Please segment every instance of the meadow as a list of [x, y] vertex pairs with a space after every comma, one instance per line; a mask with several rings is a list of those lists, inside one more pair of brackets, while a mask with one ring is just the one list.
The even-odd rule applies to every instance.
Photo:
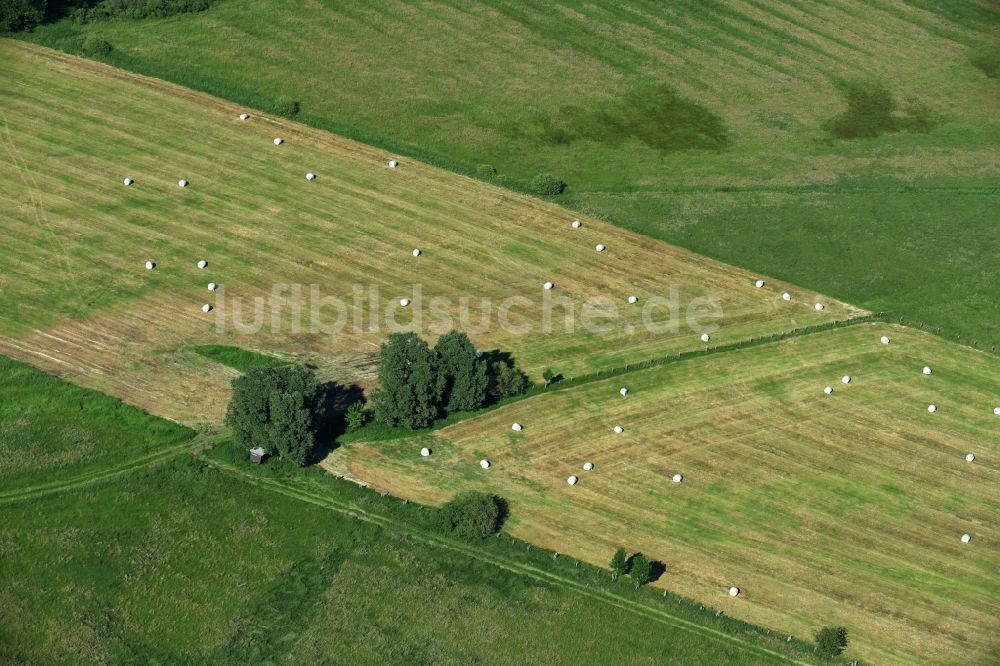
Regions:
[[[305, 477], [290, 477], [268, 488], [245, 474], [271, 471], [243, 463], [234, 473], [224, 444], [207, 459], [176, 449], [169, 459], [145, 462], [130, 473], [67, 490], [56, 487], [28, 499], [0, 496], [0, 657], [4, 664], [260, 664], [413, 664], [524, 663], [541, 659], [550, 663], [627, 664], [751, 664], [812, 663], [807, 645], [748, 626], [683, 607], [671, 614], [656, 609], [657, 594], [641, 595], [620, 585], [618, 601], [597, 597], [593, 580], [606, 574], [560, 561], [562, 574], [543, 580], [549, 557], [536, 550], [531, 570], [522, 544], [519, 558], [504, 557], [501, 540], [491, 548], [491, 560], [480, 555], [475, 546], [428, 536], [421, 518], [430, 512], [383, 498], [321, 474], [322, 492]], [[4, 439], [3, 455], [24, 472], [35, 471], [26, 461], [62, 452], [67, 431], [92, 443], [91, 462], [114, 466], [109, 451], [124, 457], [141, 456], [130, 439], [158, 437], [164, 446], [174, 442], [163, 434], [186, 431], [95, 392], [67, 384], [6, 359], [0, 365], [0, 387], [22, 410], [0, 409], [0, 433], [25, 432], [26, 422], [49, 424], [14, 440]], [[68, 488], [79, 475], [71, 466], [48, 464], [47, 478]], [[342, 508], [349, 503], [383, 514], [385, 527]], [[264, 480], [283, 479], [281, 472]]]
[[1000, 54], [994, 35], [1000, 12], [987, 1], [877, 0], [686, 2], [484, 2], [389, 3], [222, 0], [206, 11], [159, 20], [94, 22], [80, 25], [64, 20], [25, 37], [79, 53], [85, 37], [105, 39], [115, 49], [102, 59], [268, 111], [289, 98], [301, 102], [300, 120], [470, 174], [489, 164], [511, 188], [522, 189], [538, 173], [552, 173], [570, 185], [559, 201], [582, 212], [740, 267], [791, 282], [871, 310], [884, 311], [988, 351], [1000, 343], [1000, 328], [990, 306], [1000, 255], [997, 148], [1000, 128], [995, 112]]
[[[754, 288], [758, 277], [588, 217], [574, 230], [572, 214], [557, 206], [410, 160], [389, 169], [391, 153], [260, 113], [240, 121], [242, 107], [165, 83], [20, 42], [0, 41], [5, 160], [0, 163], [0, 212], [9, 252], [1, 253], [0, 352], [110, 394], [156, 414], [191, 423], [217, 422], [223, 414], [235, 370], [191, 349], [206, 345], [237, 347], [314, 365], [323, 379], [370, 388], [375, 378], [378, 347], [389, 330], [413, 327], [430, 336], [462, 325], [481, 349], [503, 349], [537, 379], [548, 366], [568, 377], [704, 347], [694, 323], [719, 324], [711, 343], [722, 344], [864, 314], [862, 310], [769, 278], [765, 289]], [[583, 323], [584, 303], [598, 297], [620, 313], [601, 334]], [[670, 331], [665, 308], [650, 311], [656, 331], [642, 325], [645, 303], [675, 295], [676, 328]], [[345, 307], [311, 307], [329, 297], [338, 297]], [[509, 326], [501, 326], [505, 301], [520, 298], [508, 312]], [[553, 300], [551, 328], [545, 329], [546, 297]], [[567, 329], [563, 299], [576, 311]], [[102, 99], [102, 104], [80, 107], [79, 99]], [[412, 308], [395, 307], [400, 297], [413, 299]], [[717, 306], [722, 318], [699, 317]], [[443, 310], [435, 310], [435, 298], [448, 300]], [[210, 281], [222, 285], [216, 293], [205, 289]]]
[[[349, 444], [334, 452], [327, 464], [401, 497], [434, 505], [463, 489], [488, 490], [510, 500], [512, 535], [599, 564], [606, 564], [617, 546], [663, 561], [667, 570], [657, 584], [746, 620], [806, 635], [823, 624], [848, 626], [856, 652], [874, 663], [987, 663], [994, 650], [1000, 588], [993, 573], [1000, 507], [993, 491], [1000, 482], [1000, 431], [993, 411], [1000, 395], [1000, 366], [996, 358], [908, 328], [873, 322], [675, 363], [521, 401], [412, 439]], [[725, 594], [732, 584], [743, 590], [735, 600]], [[417, 455], [422, 446], [433, 450], [430, 459]], [[486, 471], [477, 464], [484, 457], [493, 465]], [[568, 475], [579, 475], [578, 485], [567, 485]], [[969, 545], [959, 541], [964, 532], [973, 535]]]

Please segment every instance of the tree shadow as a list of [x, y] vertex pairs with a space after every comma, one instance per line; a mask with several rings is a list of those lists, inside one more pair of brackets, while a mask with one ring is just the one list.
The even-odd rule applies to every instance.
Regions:
[[650, 583], [655, 582], [663, 576], [666, 570], [665, 564], [657, 560], [651, 561], [650, 576]]
[[337, 439], [347, 431], [346, 410], [350, 405], [360, 401], [365, 402], [363, 389], [355, 384], [345, 385], [332, 381], [321, 385], [323, 393], [323, 415], [318, 425], [316, 441], [308, 460], [307, 464], [311, 465], [319, 462], [337, 447]]

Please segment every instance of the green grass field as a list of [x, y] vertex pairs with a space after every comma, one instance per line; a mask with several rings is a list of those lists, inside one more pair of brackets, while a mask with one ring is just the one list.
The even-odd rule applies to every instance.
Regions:
[[33, 368], [0, 356], [0, 495], [12, 491], [23, 491], [58, 478], [72, 478], [120, 464], [134, 458], [149, 456], [190, 443], [195, 433], [188, 428], [151, 416], [104, 395], [62, 382]]
[[[218, 421], [224, 410], [233, 370], [190, 349], [202, 345], [227, 345], [277, 354], [318, 366], [322, 378], [370, 387], [376, 371], [378, 346], [391, 328], [385, 310], [402, 327], [417, 326], [415, 311], [424, 313], [420, 330], [429, 336], [455, 327], [478, 328], [487, 310], [487, 325], [471, 336], [482, 349], [504, 349], [537, 378], [547, 365], [568, 377], [703, 347], [687, 313], [700, 314], [699, 299], [718, 304], [722, 317], [700, 321], [720, 324], [713, 345], [856, 316], [861, 310], [771, 279], [764, 290], [753, 287], [756, 276], [584, 216], [583, 228], [571, 228], [572, 214], [562, 208], [413, 161], [389, 169], [390, 153], [287, 121], [259, 115], [245, 122], [237, 117], [243, 108], [168, 84], [19, 42], [0, 41], [0, 73], [9, 84], [0, 88], [5, 158], [0, 164], [0, 212], [10, 251], [0, 254], [0, 351], [164, 416], [188, 422]], [[676, 289], [677, 330], [654, 331], [642, 326], [644, 305], [657, 297], [669, 298]], [[600, 297], [620, 312], [607, 333], [596, 334], [584, 326], [584, 303]], [[545, 295], [568, 300], [576, 313], [573, 331], [564, 328], [564, 307], [555, 305], [549, 331], [544, 328]], [[508, 317], [512, 326], [501, 326], [505, 301], [517, 296]], [[309, 307], [336, 296], [348, 307]], [[650, 318], [658, 326], [667, 321], [666, 309], [656, 308]], [[312, 323], [332, 326], [339, 312], [345, 329], [326, 331]], [[79, 99], [103, 99], [106, 103], [81, 108]], [[415, 301], [409, 309], [395, 306], [403, 295]], [[205, 289], [210, 280], [223, 286], [217, 293]], [[812, 308], [818, 299], [828, 306], [820, 313]], [[311, 183], [303, 176], [311, 170], [320, 176]], [[786, 289], [795, 295], [789, 303], [780, 298]], [[215, 305], [215, 313], [202, 313], [204, 303]], [[549, 280], [557, 284], [551, 293], [541, 287]], [[439, 311], [434, 299], [448, 300]], [[628, 306], [629, 294], [642, 300]]]
[[96, 35], [114, 44], [113, 63], [267, 109], [280, 97], [300, 100], [304, 121], [384, 145], [404, 146], [431, 159], [470, 172], [486, 162], [518, 184], [549, 171], [570, 183], [564, 200], [577, 209], [735, 265], [795, 283], [872, 310], [885, 310], [987, 350], [1000, 343], [1000, 327], [991, 306], [1000, 251], [998, 163], [1000, 124], [996, 116], [999, 9], [987, 0], [868, 0], [693, 2], [443, 2], [434, 4], [223, 0], [205, 12], [159, 20], [50, 25], [27, 38], [77, 50], [83, 35]]
[[[302, 499], [266, 489], [182, 451], [167, 462], [77, 490], [13, 502], [0, 498], [0, 662], [7, 664], [341, 664], [485, 663], [690, 664], [780, 664], [803, 645], [785, 649], [783, 637], [768, 638], [761, 630], [719, 632], [723, 624], [709, 614], [691, 631], [647, 610], [645, 615], [499, 566], [421, 537], [419, 520], [397, 520], [392, 530], [325, 508], [315, 487]], [[28, 461], [64, 450], [67, 430], [90, 442], [95, 464], [101, 451], [133, 456], [140, 453], [123, 441], [184, 430], [88, 390], [70, 386], [17, 363], [2, 361], [0, 371], [5, 406], [14, 397], [22, 410], [0, 409], [0, 433], [25, 432], [26, 420], [50, 422], [2, 449], [4, 460], [21, 461], [21, 470], [32, 470]], [[364, 503], [381, 498], [317, 474], [326, 482], [323, 497]], [[75, 474], [68, 465], [47, 465], [50, 480], [71, 480]], [[569, 568], [563, 575], [578, 579], [586, 570]], [[630, 601], [652, 598], [623, 592]]]
[[[1000, 402], [1000, 365], [995, 356], [948, 343], [926, 333], [887, 324], [861, 325], [676, 363], [525, 400], [417, 438], [369, 444], [352, 443], [334, 452], [329, 464], [396, 495], [434, 504], [469, 487], [495, 492], [512, 502], [513, 535], [603, 565], [620, 545], [664, 561], [663, 586], [749, 621], [806, 635], [825, 624], [848, 626], [857, 652], [874, 663], [987, 663], [995, 650], [1000, 589], [994, 575], [1000, 506], [994, 491], [1000, 482], [1000, 419], [991, 412]], [[735, 601], [725, 595], [730, 584], [744, 589]], [[434, 452], [428, 460], [417, 454], [424, 445]], [[565, 483], [571, 473], [581, 477], [576, 487]], [[484, 457], [493, 463], [485, 472], [477, 463]], [[581, 471], [585, 460], [595, 463], [594, 472]], [[959, 542], [966, 531], [974, 536], [970, 545]], [[524, 425], [522, 433], [511, 432], [514, 421]], [[680, 484], [670, 482], [676, 472], [685, 476]]]

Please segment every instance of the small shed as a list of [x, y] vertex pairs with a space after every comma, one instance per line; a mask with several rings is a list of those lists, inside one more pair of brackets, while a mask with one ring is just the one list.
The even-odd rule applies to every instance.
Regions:
[[251, 462], [257, 464], [261, 464], [267, 456], [267, 452], [261, 447], [251, 448], [249, 452]]

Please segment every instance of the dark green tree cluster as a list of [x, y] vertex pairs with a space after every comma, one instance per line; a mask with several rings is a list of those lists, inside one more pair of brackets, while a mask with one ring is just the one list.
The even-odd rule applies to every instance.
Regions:
[[276, 367], [254, 367], [232, 382], [233, 395], [226, 414], [225, 423], [231, 430], [238, 445], [248, 448], [260, 447], [272, 454], [300, 466], [305, 465], [315, 445], [324, 414], [324, 391], [312, 372], [296, 364]]
[[0, 33], [10, 33], [30, 30], [40, 23], [45, 16], [47, 1], [43, 0], [0, 0]]
[[815, 637], [815, 641], [819, 652], [824, 655], [832, 657], [840, 655], [848, 645], [847, 631], [845, 627], [825, 627], [816, 632]]
[[379, 388], [373, 395], [375, 421], [385, 425], [418, 428], [430, 426], [436, 418], [454, 413], [479, 409], [490, 401], [522, 393], [530, 384], [528, 378], [507, 359], [495, 361], [477, 352], [474, 345], [465, 333], [454, 331], [440, 337], [433, 348], [415, 333], [393, 333], [380, 349]]
[[439, 528], [443, 531], [468, 540], [482, 539], [497, 533], [501, 527], [506, 514], [506, 504], [500, 497], [486, 493], [470, 491], [460, 493], [440, 508], [437, 515]]
[[650, 582], [664, 570], [661, 563], [652, 561], [641, 553], [634, 554], [630, 559], [625, 548], [618, 548], [610, 561], [610, 567], [615, 578], [616, 577], [628, 574], [637, 588]]

